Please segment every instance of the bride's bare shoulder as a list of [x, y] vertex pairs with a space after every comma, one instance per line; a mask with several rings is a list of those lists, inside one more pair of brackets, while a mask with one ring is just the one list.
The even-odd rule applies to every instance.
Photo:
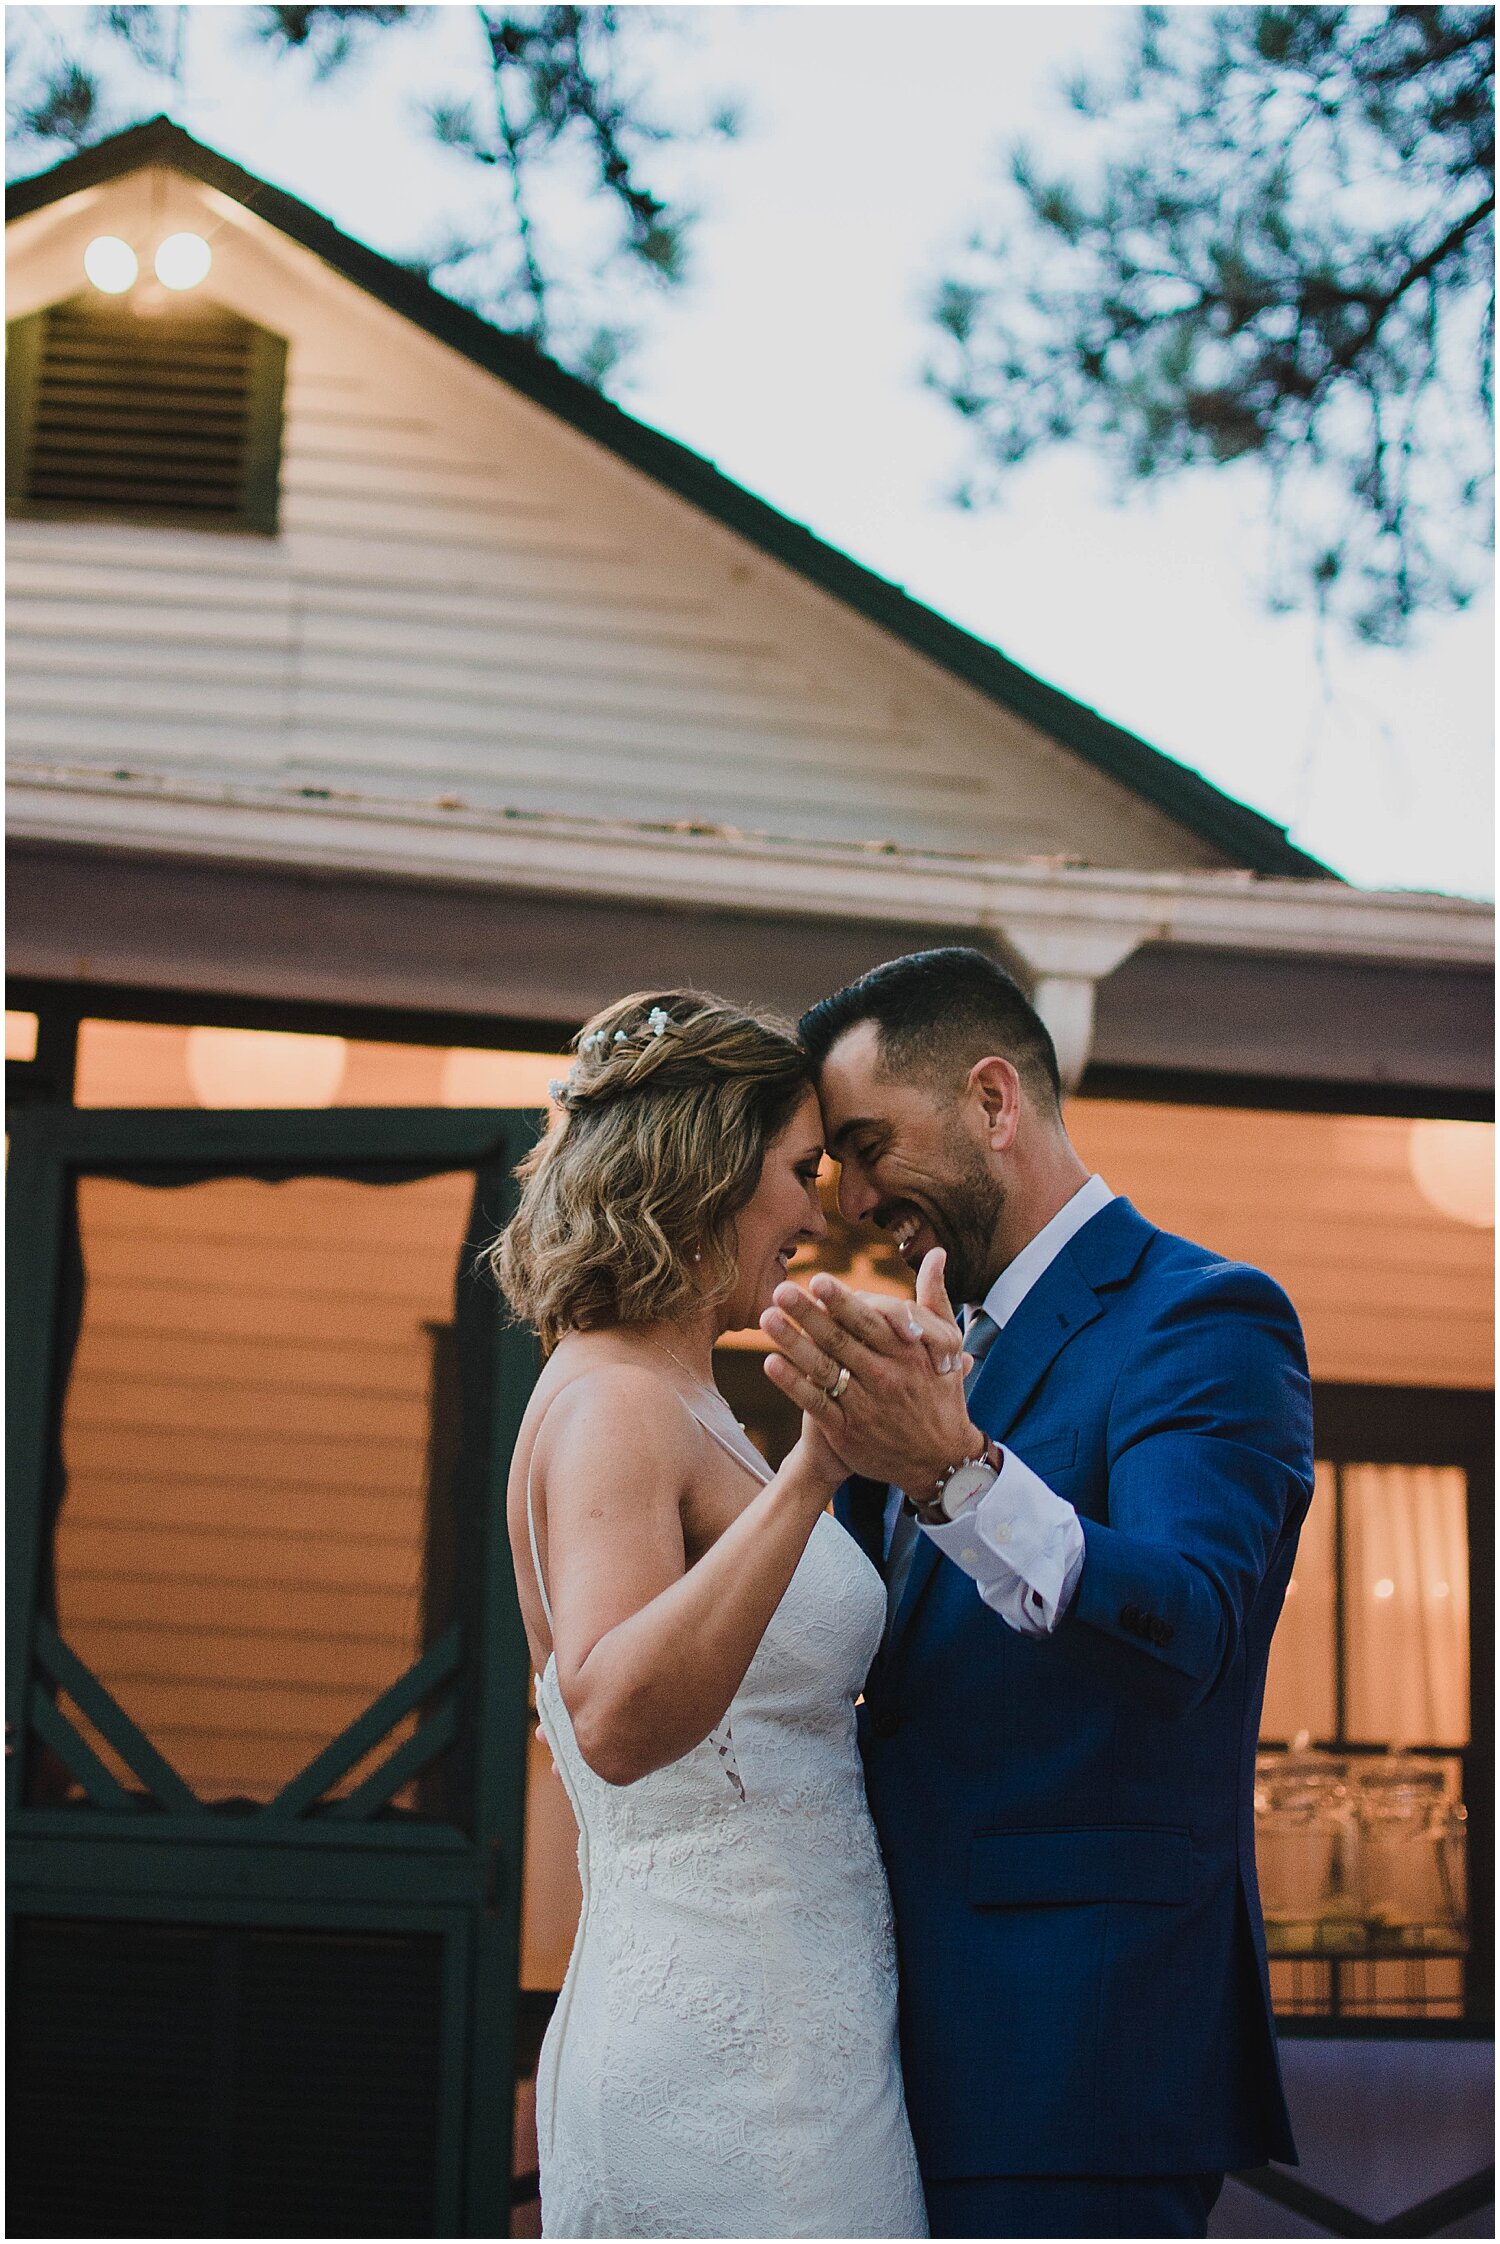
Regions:
[[624, 1443], [637, 1458], [645, 1451], [659, 1461], [689, 1450], [694, 1428], [671, 1376], [637, 1354], [610, 1345], [602, 1336], [580, 1335], [565, 1339], [551, 1357], [534, 1394], [522, 1434], [534, 1443], [539, 1468], [552, 1453], [603, 1438], [618, 1455]]

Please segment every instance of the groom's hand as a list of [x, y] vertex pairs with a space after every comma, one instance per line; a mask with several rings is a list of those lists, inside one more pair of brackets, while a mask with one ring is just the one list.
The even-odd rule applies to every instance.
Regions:
[[[790, 1282], [778, 1287], [760, 1322], [776, 1352], [766, 1359], [766, 1375], [819, 1425], [828, 1441], [853, 1472], [902, 1487], [919, 1500], [955, 1463], [982, 1450], [983, 1437], [970, 1421], [963, 1392], [962, 1338], [943, 1289], [941, 1251], [925, 1257], [917, 1285], [917, 1305], [859, 1295], [825, 1273], [815, 1276], [806, 1290]], [[846, 1368], [850, 1374], [836, 1400], [831, 1393]]]

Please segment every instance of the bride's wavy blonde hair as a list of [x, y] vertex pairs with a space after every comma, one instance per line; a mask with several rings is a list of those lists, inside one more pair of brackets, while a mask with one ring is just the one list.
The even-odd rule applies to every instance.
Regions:
[[728, 1294], [735, 1280], [735, 1218], [754, 1195], [768, 1147], [786, 1126], [813, 1078], [809, 1061], [789, 1023], [746, 1013], [709, 994], [672, 991], [631, 994], [594, 1016], [574, 1039], [575, 1059], [565, 1082], [552, 1086], [559, 1111], [549, 1131], [516, 1170], [523, 1187], [517, 1211], [490, 1251], [490, 1265], [514, 1313], [536, 1330], [547, 1353], [566, 1331], [643, 1323], [680, 1315]]

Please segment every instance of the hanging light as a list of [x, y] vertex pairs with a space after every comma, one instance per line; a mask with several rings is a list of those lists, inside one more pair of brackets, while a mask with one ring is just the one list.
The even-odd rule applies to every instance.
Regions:
[[134, 251], [127, 242], [115, 236], [100, 236], [91, 241], [85, 251], [83, 261], [85, 274], [94, 287], [107, 294], [124, 294], [135, 284], [139, 270], [139, 263]]
[[213, 261], [208, 243], [200, 236], [188, 230], [167, 236], [157, 248], [154, 259], [154, 272], [163, 285], [173, 290], [184, 291], [199, 285], [207, 275]]
[[343, 1037], [204, 1027], [194, 1027], [187, 1035], [186, 1071], [197, 1102], [205, 1108], [316, 1108], [330, 1105], [338, 1092], [345, 1069], [346, 1045]]
[[1494, 1129], [1491, 1124], [1427, 1119], [1412, 1123], [1409, 1141], [1409, 1165], [1417, 1187], [1430, 1206], [1451, 1219], [1480, 1229], [1494, 1229], [1495, 1213]]

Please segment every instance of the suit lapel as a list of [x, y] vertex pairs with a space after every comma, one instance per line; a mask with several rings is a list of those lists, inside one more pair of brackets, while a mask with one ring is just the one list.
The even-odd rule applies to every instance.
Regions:
[[1064, 1247], [1028, 1293], [989, 1351], [970, 1394], [970, 1414], [975, 1423], [1002, 1441], [1068, 1341], [1102, 1312], [1097, 1294]]
[[1066, 1244], [1032, 1287], [992, 1347], [970, 1394], [970, 1413], [975, 1423], [1003, 1441], [1063, 1348], [1076, 1333], [1095, 1320], [1107, 1306], [1098, 1296], [1130, 1278], [1155, 1231], [1124, 1198], [1115, 1198]]
[[[974, 1423], [1002, 1442], [1069, 1339], [1103, 1313], [1098, 1291], [1123, 1282], [1133, 1271], [1154, 1231], [1126, 1200], [1119, 1198], [1107, 1205], [1055, 1256], [992, 1344], [971, 1390], [968, 1407]], [[888, 1652], [907, 1629], [942, 1556], [930, 1538], [922, 1534], [887, 1641]]]

